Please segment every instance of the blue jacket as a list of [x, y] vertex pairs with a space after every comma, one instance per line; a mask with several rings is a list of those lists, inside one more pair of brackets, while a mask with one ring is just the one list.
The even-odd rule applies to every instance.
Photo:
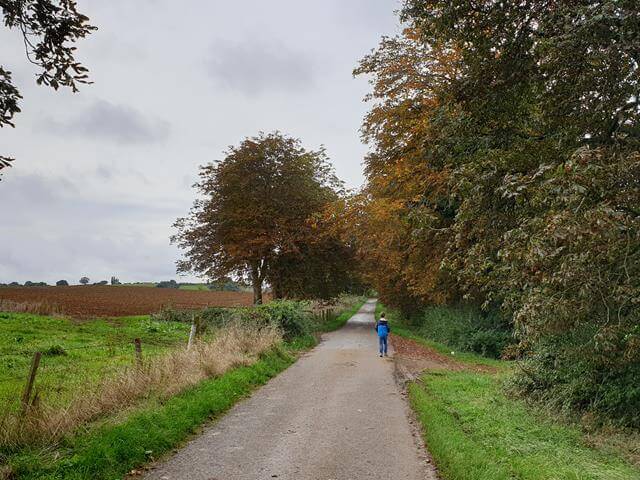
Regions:
[[375, 330], [376, 330], [379, 337], [387, 337], [390, 332], [390, 328], [386, 319], [381, 319], [376, 323]]

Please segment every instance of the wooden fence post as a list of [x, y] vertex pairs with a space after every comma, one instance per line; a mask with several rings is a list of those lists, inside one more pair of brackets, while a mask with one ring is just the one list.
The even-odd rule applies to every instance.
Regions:
[[41, 356], [41, 352], [35, 352], [32, 362], [30, 371], [22, 398], [22, 414], [25, 415], [29, 406], [31, 394], [37, 371], [40, 362]]
[[137, 366], [140, 367], [142, 366], [142, 353], [141, 340], [140, 338], [136, 338], [135, 337], [134, 342], [136, 361]]
[[197, 326], [195, 318], [195, 313], [192, 318], [192, 323], [188, 341], [187, 350], [189, 350], [193, 344], [196, 334]]

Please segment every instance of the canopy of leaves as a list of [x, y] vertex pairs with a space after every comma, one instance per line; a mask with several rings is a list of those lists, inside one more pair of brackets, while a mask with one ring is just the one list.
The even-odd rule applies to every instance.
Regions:
[[[77, 40], [86, 36], [97, 28], [88, 24], [89, 18], [78, 12], [75, 0], [0, 0], [0, 6], [5, 26], [11, 29], [19, 29], [22, 35], [28, 61], [42, 69], [36, 78], [36, 82], [54, 88], [67, 87], [76, 92], [78, 84], [89, 83], [87, 69], [75, 60], [75, 47], [71, 45]], [[22, 97], [12, 81], [11, 72], [0, 66], [0, 127], [9, 126], [13, 127], [13, 116], [20, 111], [19, 101]], [[0, 155], [0, 170], [11, 165], [13, 159]]]
[[185, 258], [178, 262], [178, 272], [193, 272], [215, 279], [231, 275], [251, 279], [258, 296], [262, 283], [266, 281], [272, 285], [276, 296], [304, 296], [328, 288], [326, 282], [336, 280], [337, 285], [341, 284], [340, 277], [350, 265], [338, 266], [342, 259], [341, 250], [333, 248], [335, 240], [326, 236], [316, 218], [343, 193], [343, 186], [334, 174], [323, 149], [316, 151], [305, 150], [299, 141], [276, 132], [246, 139], [238, 146], [230, 147], [223, 160], [201, 167], [200, 181], [196, 186], [201, 196], [194, 204], [188, 217], [177, 219], [175, 226], [178, 232], [171, 240], [185, 250]]
[[[640, 411], [640, 390], [628, 386], [640, 380], [640, 299], [640, 143], [639, 114], [640, 11], [635, 1], [556, 1], [528, 0], [524, 2], [406, 0], [400, 14], [406, 28], [397, 38], [384, 38], [377, 50], [363, 59], [355, 73], [370, 75], [373, 89], [369, 99], [373, 105], [363, 125], [363, 136], [374, 147], [366, 161], [368, 183], [356, 209], [369, 234], [357, 241], [361, 256], [376, 259], [366, 264], [367, 274], [386, 302], [408, 309], [431, 303], [470, 301], [489, 309], [499, 308], [512, 317], [524, 350], [536, 365], [526, 383], [528, 391], [545, 398], [551, 391], [569, 408], [587, 408], [638, 425], [640, 419], [625, 412]], [[561, 368], [580, 360], [581, 369]], [[548, 339], [573, 339], [568, 344]], [[623, 383], [629, 390], [620, 394]]]

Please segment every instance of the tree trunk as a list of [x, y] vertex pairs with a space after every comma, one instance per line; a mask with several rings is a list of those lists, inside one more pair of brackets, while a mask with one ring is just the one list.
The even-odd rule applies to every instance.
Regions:
[[262, 280], [258, 266], [254, 266], [252, 269], [251, 277], [253, 289], [253, 301], [255, 305], [259, 305], [263, 303], [262, 294]]
[[282, 289], [279, 282], [277, 281], [278, 280], [274, 281], [272, 286], [273, 298], [276, 299], [281, 299], [283, 298], [283, 294]]

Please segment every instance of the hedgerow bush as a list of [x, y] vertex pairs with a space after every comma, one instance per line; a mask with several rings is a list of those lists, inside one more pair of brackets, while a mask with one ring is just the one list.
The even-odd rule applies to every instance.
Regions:
[[455, 349], [463, 351], [474, 352], [488, 357], [499, 358], [502, 354], [506, 347], [515, 343], [511, 326], [496, 312], [484, 312], [470, 306], [430, 306], [412, 318], [412, 323], [417, 326], [421, 335]]
[[308, 311], [308, 303], [306, 302], [287, 300], [276, 300], [259, 306], [255, 309], [267, 317], [271, 323], [274, 323], [282, 329], [285, 339], [290, 339], [308, 334], [312, 331], [312, 321], [310, 313]]
[[511, 390], [528, 398], [545, 403], [555, 410], [569, 416], [580, 414], [598, 423], [611, 423], [619, 425], [640, 428], [640, 384], [637, 380], [640, 376], [640, 362], [630, 362], [618, 361], [596, 354], [598, 347], [593, 340], [595, 330], [593, 326], [584, 326], [562, 336], [548, 335], [538, 340], [532, 347], [525, 361], [519, 364], [518, 374], [512, 378], [509, 386]]
[[233, 323], [256, 325], [275, 325], [281, 330], [285, 339], [290, 339], [308, 334], [312, 331], [312, 317], [307, 302], [287, 300], [275, 300], [266, 304], [250, 307], [229, 308], [211, 307], [196, 311], [178, 310], [172, 307], [167, 307], [151, 317], [155, 320], [162, 321], [172, 321], [190, 323], [195, 320], [199, 327], [200, 332], [217, 328], [223, 328]]

